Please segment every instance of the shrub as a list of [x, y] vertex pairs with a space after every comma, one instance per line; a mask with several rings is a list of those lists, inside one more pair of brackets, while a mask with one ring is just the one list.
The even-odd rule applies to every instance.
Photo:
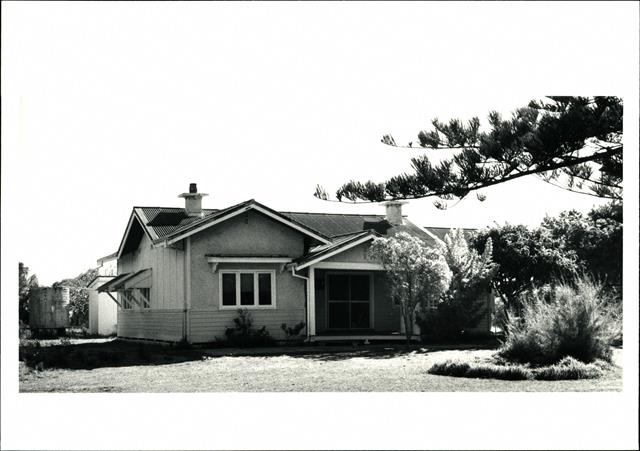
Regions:
[[247, 309], [238, 309], [238, 317], [234, 318], [234, 328], [226, 328], [225, 334], [227, 343], [232, 346], [243, 347], [269, 346], [274, 344], [274, 340], [264, 326], [259, 329], [253, 329], [253, 321], [250, 314]]
[[300, 338], [300, 333], [306, 325], [304, 322], [301, 322], [292, 327], [288, 327], [285, 322], [281, 324], [281, 328], [284, 332], [287, 340], [290, 340]]
[[610, 361], [612, 352], [610, 346], [621, 329], [620, 316], [612, 307], [605, 302], [602, 285], [584, 276], [571, 283], [561, 282], [548, 294], [534, 291], [522, 302], [523, 308], [520, 318], [511, 312], [506, 321], [506, 340], [500, 352], [503, 357], [511, 361], [536, 364], [553, 364], [568, 356], [587, 363], [600, 359]]

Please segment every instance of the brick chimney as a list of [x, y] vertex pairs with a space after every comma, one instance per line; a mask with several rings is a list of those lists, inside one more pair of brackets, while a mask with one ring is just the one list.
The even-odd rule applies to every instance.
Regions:
[[205, 193], [197, 193], [197, 183], [191, 183], [189, 187], [189, 192], [180, 194], [178, 197], [185, 199], [185, 208], [189, 216], [203, 216], [202, 209], [202, 197], [209, 195]]
[[389, 201], [382, 204], [386, 207], [386, 219], [392, 226], [403, 225], [402, 205], [409, 203], [408, 202], [393, 200], [395, 201]]

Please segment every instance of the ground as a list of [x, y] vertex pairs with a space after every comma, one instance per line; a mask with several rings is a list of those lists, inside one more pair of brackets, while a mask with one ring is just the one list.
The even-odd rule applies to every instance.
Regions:
[[[369, 391], [381, 392], [400, 391], [622, 391], [622, 371], [619, 367], [599, 380], [557, 381], [509, 381], [485, 379], [472, 379], [430, 375], [425, 372], [433, 363], [451, 358], [464, 360], [488, 356], [496, 350], [471, 347], [467, 349], [391, 346], [336, 347], [259, 349], [255, 351], [209, 349], [189, 350], [108, 340], [86, 342], [75, 340], [62, 346], [50, 343], [38, 352], [55, 352], [57, 347], [66, 357], [83, 348], [87, 356], [79, 363], [72, 359], [65, 359], [58, 368], [35, 371], [20, 361], [20, 392], [272, 392], [295, 391], [322, 392]], [[614, 352], [616, 363], [621, 364], [622, 350], [617, 348]], [[103, 358], [110, 351], [118, 352], [118, 358]], [[81, 367], [92, 369], [71, 369]]]

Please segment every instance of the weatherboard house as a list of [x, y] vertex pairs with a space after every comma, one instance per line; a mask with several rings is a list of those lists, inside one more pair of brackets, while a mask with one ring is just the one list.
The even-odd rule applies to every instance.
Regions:
[[[202, 196], [193, 183], [188, 192], [181, 195], [185, 200], [185, 208], [134, 207], [117, 252], [117, 275], [97, 289], [101, 292], [108, 293], [117, 304], [117, 336], [125, 338], [202, 343], [224, 338], [226, 327], [232, 327], [238, 309], [248, 309], [256, 327], [265, 326], [273, 338], [282, 339], [284, 335], [281, 325], [293, 326], [303, 321], [306, 326], [302, 333], [308, 340], [396, 338], [404, 338], [400, 309], [391, 298], [381, 263], [368, 258], [367, 250], [374, 237], [406, 232], [433, 244], [442, 238], [442, 229], [424, 229], [415, 225], [402, 215], [402, 202], [386, 202], [386, 215], [334, 214], [294, 212], [278, 212], [252, 199], [223, 209], [202, 209]], [[489, 315], [479, 326], [479, 330], [489, 331]]]

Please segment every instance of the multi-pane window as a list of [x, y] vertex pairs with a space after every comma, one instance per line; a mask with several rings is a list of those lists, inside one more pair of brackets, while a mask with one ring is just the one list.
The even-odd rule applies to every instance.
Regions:
[[[127, 310], [133, 309], [135, 305], [143, 309], [147, 309], [150, 308], [150, 288], [137, 288], [135, 289], [127, 289], [120, 292], [121, 296], [120, 296], [122, 307], [122, 309]], [[135, 290], [139, 290], [136, 294]]]
[[275, 306], [275, 271], [257, 270], [253, 271], [239, 270], [237, 271], [220, 271], [220, 302], [221, 308], [239, 308], [237, 307], [267, 308]]
[[139, 297], [141, 303], [141, 307], [145, 309], [151, 308], [150, 307], [150, 288], [140, 288], [139, 291], [140, 296]]
[[124, 290], [120, 292], [121, 296], [120, 297], [123, 311], [124, 310], [129, 310], [133, 308], [133, 303], [131, 290]]

